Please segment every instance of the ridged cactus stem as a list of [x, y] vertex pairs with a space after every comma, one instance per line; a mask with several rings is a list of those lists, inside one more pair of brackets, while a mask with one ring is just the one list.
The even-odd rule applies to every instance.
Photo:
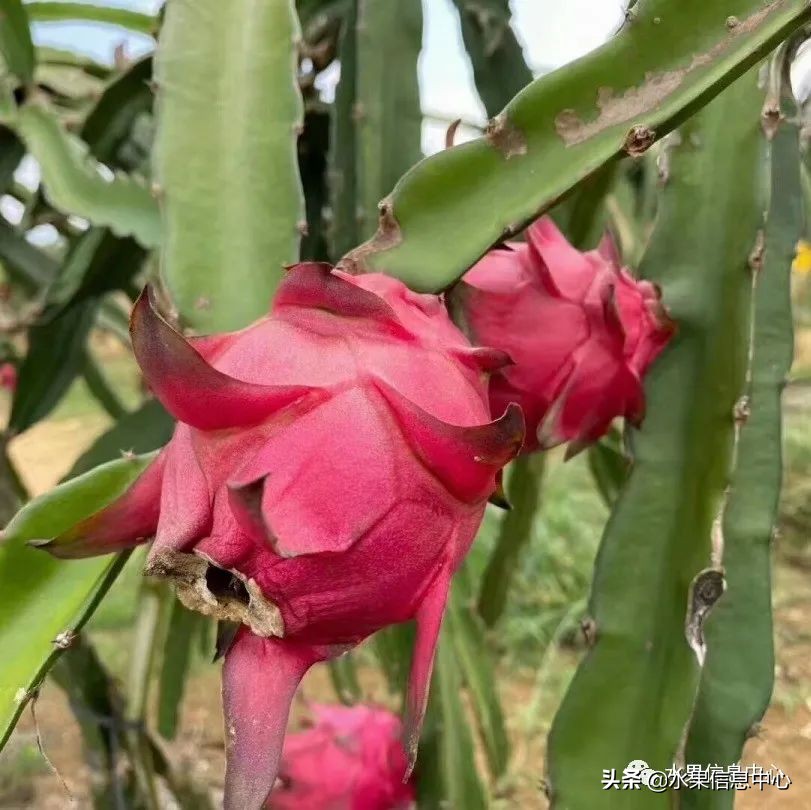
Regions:
[[495, 546], [491, 554], [483, 576], [478, 603], [478, 612], [488, 627], [493, 627], [504, 613], [511, 583], [522, 553], [531, 540], [533, 527], [541, 500], [541, 492], [546, 458], [539, 453], [521, 456], [513, 462], [508, 479], [507, 493], [511, 508], [505, 513], [500, 526]]
[[[770, 155], [770, 198], [761, 250], [752, 256], [755, 285], [752, 339], [747, 387], [738, 409], [740, 424], [735, 469], [723, 518], [723, 564], [728, 589], [708, 619], [705, 633], [708, 655], [686, 743], [685, 761], [705, 766], [715, 764], [725, 767], [739, 761], [746, 740], [754, 733], [769, 703], [774, 679], [774, 660], [771, 603], [771, 552], [780, 494], [782, 470], [782, 423], [781, 395], [793, 356], [791, 296], [791, 267], [795, 246], [805, 227], [800, 170], [799, 132], [794, 118], [781, 115], [781, 103], [792, 106], [784, 80], [785, 51], [772, 62], [770, 87], [762, 113], [764, 136], [768, 140]], [[680, 807], [696, 810], [729, 810], [735, 801], [732, 792], [693, 790], [680, 792]]]
[[480, 97], [488, 115], [492, 117], [501, 111], [513, 97], [532, 81], [532, 74], [525, 61], [522, 49], [510, 25], [511, 18], [509, 0], [452, 0], [459, 12], [463, 39], [473, 67], [475, 83]]
[[[633, 466], [611, 514], [597, 558], [589, 607], [590, 649], [581, 663], [554, 722], [548, 747], [548, 782], [553, 807], [596, 810], [618, 806], [619, 792], [601, 787], [602, 771], [614, 769], [620, 778], [629, 762], [643, 758], [652, 769], [665, 770], [676, 761], [694, 705], [706, 654], [703, 623], [723, 591], [723, 572], [718, 568], [717, 541], [733, 459], [738, 404], [744, 387], [749, 350], [752, 280], [751, 259], [762, 239], [764, 147], [758, 117], [762, 99], [755, 71], [750, 71], [683, 127], [671, 147], [668, 182], [662, 187], [658, 220], [641, 267], [641, 275], [661, 285], [664, 300], [679, 332], [652, 368], [646, 383], [647, 415], [641, 429], [628, 435]], [[623, 809], [657, 810], [671, 807], [672, 796], [645, 790], [626, 790], [621, 793]]]
[[[720, 0], [714, 3], [649, 0], [617, 36], [569, 69], [553, 72], [530, 83], [489, 125], [484, 137], [429, 157], [400, 179], [382, 207], [376, 236], [343, 258], [343, 266], [354, 272], [381, 270], [397, 276], [419, 291], [440, 291], [452, 285], [490, 246], [513, 235], [611, 159], [626, 155], [640, 155], [662, 136], [672, 130], [811, 17], [806, 0], [789, 0], [764, 6], [761, 0]], [[674, 40], [679, 42], [679, 58], [672, 58]]]
[[303, 121], [303, 106], [297, 82], [300, 31], [293, 0], [231, 0], [227, 4], [217, 0], [169, 0], [156, 60], [158, 126], [155, 156], [156, 181], [154, 192], [161, 205], [164, 229], [162, 271], [182, 320], [199, 331], [238, 329], [266, 313], [285, 266], [298, 260], [300, 239], [306, 223], [296, 144]]
[[369, 238], [377, 226], [379, 202], [395, 184], [422, 156], [420, 145], [422, 120], [420, 105], [417, 65], [422, 43], [422, 0], [357, 0], [357, 94], [353, 112], [356, 129], [357, 210], [360, 237]]
[[355, 117], [355, 105], [357, 90], [357, 0], [349, 0], [348, 9], [341, 22], [339, 41], [340, 79], [337, 86], [331, 118], [329, 157], [329, 189], [332, 215], [328, 233], [331, 253], [336, 257], [341, 256], [359, 241], [357, 160], [356, 155], [357, 135]]

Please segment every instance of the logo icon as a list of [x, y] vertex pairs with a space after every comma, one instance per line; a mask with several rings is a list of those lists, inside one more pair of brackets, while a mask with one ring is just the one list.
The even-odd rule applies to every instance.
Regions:
[[630, 762], [624, 769], [622, 781], [626, 784], [640, 784], [648, 786], [650, 781], [651, 775], [655, 772], [648, 765], [646, 761], [639, 759]]

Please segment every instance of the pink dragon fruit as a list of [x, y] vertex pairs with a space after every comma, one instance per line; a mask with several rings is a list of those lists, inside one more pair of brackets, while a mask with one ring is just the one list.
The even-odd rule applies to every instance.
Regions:
[[409, 765], [401, 740], [401, 722], [395, 715], [385, 710], [361, 705], [353, 707], [314, 705], [312, 709], [315, 721], [312, 727], [288, 736], [285, 741], [279, 773], [280, 782], [271, 795], [268, 805], [269, 810], [405, 810], [413, 805], [415, 794], [413, 786], [404, 780]]
[[614, 417], [623, 416], [636, 425], [644, 416], [643, 375], [673, 334], [674, 328], [661, 303], [659, 290], [649, 282], [635, 280], [621, 264], [614, 242], [608, 234], [595, 251], [582, 253], [569, 244], [549, 217], [540, 219], [527, 230], [527, 243], [511, 243], [492, 250], [468, 272], [452, 294], [454, 315], [474, 342], [496, 347], [507, 352], [515, 364], [498, 370], [491, 379], [490, 398], [494, 413], [511, 401], [521, 404], [528, 425], [524, 451], [547, 449], [568, 441], [570, 455], [604, 435]]
[[151, 390], [178, 422], [173, 438], [122, 498], [44, 546], [57, 557], [84, 557], [132, 547], [154, 536], [145, 573], [171, 579], [181, 600], [191, 608], [241, 625], [224, 659], [223, 692], [227, 736], [226, 809], [261, 808], [274, 782], [292, 696], [311, 664], [340, 654], [382, 627], [415, 618], [417, 630], [407, 706], [406, 744], [412, 766], [424, 713], [431, 668], [450, 578], [469, 548], [504, 464], [519, 452], [525, 431], [520, 407], [510, 404], [499, 418], [490, 422], [486, 375], [509, 361], [502, 352], [472, 347], [449, 319], [439, 298], [410, 292], [401, 282], [379, 275], [350, 277], [321, 263], [292, 266], [277, 293], [271, 315], [238, 333], [185, 339], [156, 313], [146, 293], [136, 302], [131, 321], [133, 349]]

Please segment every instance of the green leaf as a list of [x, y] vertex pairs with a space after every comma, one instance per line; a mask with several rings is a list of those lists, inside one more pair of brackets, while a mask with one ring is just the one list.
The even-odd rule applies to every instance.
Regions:
[[615, 162], [604, 165], [592, 175], [584, 179], [564, 201], [552, 209], [550, 214], [573, 245], [581, 250], [593, 249], [598, 243], [607, 225], [606, 198], [613, 185], [618, 173], [619, 164]]
[[413, 623], [405, 623], [386, 627], [374, 634], [371, 647], [380, 665], [387, 680], [389, 694], [401, 696], [405, 693], [415, 638], [414, 627]]
[[29, 243], [21, 233], [0, 216], [0, 260], [11, 278], [23, 287], [32, 292], [50, 283], [55, 277], [59, 270], [59, 265], [45, 253]]
[[508, 0], [452, 0], [459, 11], [463, 38], [473, 69], [476, 88], [489, 116], [494, 116], [504, 108], [510, 100], [532, 81], [532, 74], [526, 64], [522, 49], [510, 25], [511, 14]]
[[8, 453], [8, 438], [3, 436], [0, 440], [0, 525], [7, 523], [29, 497], [25, 486], [21, 479], [17, 470]]
[[92, 395], [112, 419], [121, 419], [128, 412], [111, 385], [99, 363], [87, 351], [85, 359], [85, 363], [82, 373], [85, 382]]
[[362, 693], [353, 656], [350, 652], [329, 661], [328, 668], [334, 691], [341, 702], [347, 705], [352, 705], [361, 699]]
[[12, 130], [0, 125], [0, 191], [5, 192], [12, 183], [14, 174], [25, 152], [23, 145]]
[[357, 0], [350, 0], [347, 12], [341, 23], [339, 42], [339, 54], [341, 69], [333, 106], [329, 153], [329, 190], [332, 213], [332, 221], [329, 234], [331, 251], [334, 257], [340, 257], [359, 242], [358, 181], [357, 150], [358, 135], [355, 118], [358, 67], [357, 62]]
[[125, 491], [149, 463], [152, 457], [137, 457], [113, 462], [60, 486], [28, 503], [6, 527], [0, 547], [0, 581], [4, 582], [0, 596], [0, 646], [15, 653], [6, 657], [0, 672], [0, 747], [5, 743], [24, 706], [58, 655], [54, 642], [57, 636], [67, 640], [83, 626], [123, 566], [127, 554], [87, 560], [60, 561], [26, 545], [28, 541], [56, 536], [105, 506]]
[[463, 808], [467, 810], [483, 810], [488, 806], [486, 793], [474, 765], [475, 757], [473, 741], [461, 694], [462, 681], [452, 640], [444, 628], [438, 645], [425, 728], [417, 761], [417, 774], [418, 806], [427, 810], [441, 810], [445, 808]]
[[[723, 522], [724, 547], [723, 562], [728, 588], [706, 623], [708, 655], [686, 745], [685, 761], [705, 765], [718, 764], [724, 767], [739, 761], [743, 747], [767, 708], [775, 675], [771, 605], [771, 544], [778, 511], [782, 470], [781, 445], [781, 393], [791, 365], [793, 350], [791, 299], [791, 267], [796, 244], [804, 229], [804, 212], [800, 174], [800, 156], [797, 126], [783, 121], [771, 145], [771, 202], [767, 216], [764, 262], [756, 280], [750, 391], [751, 413], [741, 429], [736, 454], [736, 465]], [[730, 791], [681, 791], [681, 807], [720, 810], [733, 807], [734, 797]]]
[[175, 599], [167, 583], [148, 579], [142, 579], [131, 644], [124, 713], [129, 728], [126, 735], [129, 745], [135, 783], [142, 796], [145, 807], [151, 810], [159, 810], [156, 762], [152, 754], [145, 730], [159, 628], [167, 610]]
[[[61, 484], [48, 492], [33, 499], [16, 515], [3, 532], [3, 542], [10, 548], [29, 541], [53, 538], [95, 513], [124, 493], [155, 457], [153, 453], [122, 458], [103, 464], [84, 474]], [[45, 557], [40, 551], [35, 558]]]
[[161, 224], [157, 206], [149, 190], [139, 181], [120, 173], [109, 178], [102, 174], [101, 165], [88, 156], [86, 144], [66, 131], [55, 115], [38, 101], [32, 101], [21, 106], [8, 123], [22, 139], [31, 154], [40, 164], [46, 197], [53, 206], [62, 212], [85, 218], [93, 224], [108, 227], [118, 236], [133, 236], [143, 247], [154, 248], [160, 244]]
[[603, 164], [630, 151], [635, 154], [682, 122], [788, 35], [811, 18], [811, 10], [805, 0], [785, 0], [763, 4], [762, 0], [648, 0], [614, 39], [566, 69], [553, 72], [533, 82], [507, 106], [504, 117], [493, 123], [486, 137], [440, 153], [421, 162], [398, 182], [382, 212], [377, 235], [343, 259], [348, 271], [375, 270], [396, 275], [416, 290], [435, 292], [447, 288], [493, 244], [522, 228]]
[[34, 50], [31, 38], [28, 17], [26, 13], [26, 8], [20, 0], [4, 0], [2, 9], [0, 13], [0, 55], [8, 71], [24, 82], [29, 82], [33, 77], [35, 62]]
[[37, 22], [52, 22], [75, 21], [108, 24], [128, 29], [138, 33], [154, 36], [157, 29], [157, 20], [153, 16], [125, 9], [80, 2], [52, 2], [37, 0], [37, 2], [28, 2], [25, 7], [30, 19]]
[[78, 67], [90, 75], [98, 78], [107, 79], [113, 72], [110, 66], [101, 63], [83, 54], [79, 54], [74, 51], [46, 46], [37, 46], [35, 50], [38, 62], [59, 66]]
[[598, 489], [606, 505], [611, 507], [620, 493], [627, 477], [630, 465], [630, 461], [624, 451], [622, 444], [622, 434], [614, 427], [608, 435], [590, 447], [588, 451], [588, 459], [589, 467]]
[[47, 290], [43, 317], [46, 321], [68, 308], [88, 299], [97, 299], [114, 290], [126, 289], [143, 266], [147, 254], [133, 239], [118, 239], [104, 228], [91, 228], [76, 239], [57, 276]]
[[129, 305], [120, 301], [115, 296], [107, 296], [102, 300], [97, 317], [96, 324], [99, 328], [107, 331], [115, 336], [123, 346], [130, 347], [129, 322]]
[[193, 3], [168, 3], [156, 64], [156, 76], [160, 89], [159, 117], [155, 161], [166, 228], [164, 275], [181, 316], [192, 327], [208, 332], [240, 328], [266, 313], [285, 266], [298, 260], [301, 227], [305, 217], [296, 150], [297, 131], [301, 127], [303, 107], [297, 85], [298, 24], [292, 0], [269, 0], [260, 4], [247, 0], [199, 0]]
[[[678, 333], [653, 367], [646, 380], [647, 415], [641, 431], [629, 433], [632, 469], [610, 517], [596, 561], [587, 625], [592, 645], [581, 663], [555, 719], [549, 741], [548, 765], [552, 807], [616, 808], [619, 793], [601, 787], [602, 770], [614, 768], [620, 776], [631, 760], [644, 759], [654, 770], [664, 770], [674, 762], [694, 705], [705, 652], [702, 621], [722, 592], [723, 576], [712, 540], [733, 461], [736, 404], [744, 389], [747, 362], [752, 278], [749, 258], [758, 242], [765, 201], [761, 179], [763, 149], [759, 118], [762, 99], [754, 69], [681, 129], [669, 156], [669, 179], [661, 194], [658, 220], [640, 275], [661, 285], [665, 302], [678, 325]], [[672, 796], [644, 790], [622, 792], [622, 808], [671, 808]]]
[[49, 414], [57, 405], [85, 364], [85, 344], [95, 317], [97, 303], [89, 298], [65, 310], [48, 323], [31, 327], [28, 333], [28, 351], [19, 371], [18, 384], [14, 396], [8, 428], [15, 433], [21, 433]]
[[498, 682], [491, 653], [485, 641], [486, 627], [477, 613], [464, 566], [455, 576], [451, 591], [446, 619], [447, 625], [447, 636], [451, 639], [461, 674], [470, 696], [473, 712], [476, 719], [491, 775], [495, 779], [503, 776], [507, 769], [510, 749], [505, 722], [497, 687]]
[[642, 160], [620, 167], [612, 187], [608, 190], [603, 204], [604, 226], [609, 228], [615, 237], [623, 259], [632, 269], [638, 266], [654, 223], [659, 183], [660, 171], [657, 161], [661, 146], [646, 154]]
[[103, 80], [89, 74], [79, 67], [41, 63], [37, 67], [34, 78], [37, 87], [45, 93], [54, 108], [67, 111], [81, 110], [93, 103], [103, 89]]
[[107, 85], [96, 103], [83, 122], [81, 136], [96, 159], [110, 165], [132, 170], [137, 167], [122, 164], [120, 154], [136, 122], [142, 116], [152, 112], [154, 97], [151, 87], [153, 57], [149, 56], [136, 61], [126, 72], [117, 75]]
[[158, 687], [158, 707], [157, 730], [166, 739], [175, 739], [179, 713], [182, 702], [192, 656], [192, 650], [198, 631], [199, 624], [208, 620], [200, 614], [188, 610], [176, 599], [172, 599], [167, 631], [164, 645]]
[[534, 521], [541, 501], [541, 489], [546, 457], [540, 453], [519, 456], [512, 464], [507, 479], [508, 491], [507, 495], [511, 508], [503, 515], [496, 541], [483, 575], [478, 604], [478, 611], [486, 626], [493, 627], [504, 613], [511, 583], [522, 553], [531, 540]]
[[143, 454], [158, 449], [168, 442], [171, 437], [175, 424], [172, 418], [157, 400], [149, 399], [137, 409], [119, 419], [110, 429], [99, 437], [77, 460], [66, 476], [69, 479], [93, 469], [100, 464], [119, 458], [124, 453]]

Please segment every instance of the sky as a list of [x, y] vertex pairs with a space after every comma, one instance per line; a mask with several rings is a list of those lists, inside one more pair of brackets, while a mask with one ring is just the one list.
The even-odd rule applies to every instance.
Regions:
[[[601, 44], [620, 26], [624, 12], [626, 0], [512, 0], [513, 24], [529, 65], [537, 73], [565, 64]], [[419, 64], [421, 103], [424, 112], [451, 120], [458, 118], [481, 124], [485, 121], [484, 110], [475, 91], [470, 64], [463, 48], [458, 13], [450, 0], [422, 0], [424, 12], [424, 45]], [[148, 52], [154, 44], [149, 37], [131, 34], [115, 27], [86, 24], [40, 23], [35, 26], [35, 37], [39, 44], [73, 48], [104, 62], [111, 62], [116, 46], [125, 41], [128, 54], [133, 57]], [[428, 121], [423, 130], [423, 150], [429, 153], [442, 147], [446, 125]], [[162, 0], [103, 0], [104, 5], [114, 5], [152, 13], [161, 5]], [[332, 81], [337, 77], [337, 71], [332, 72]]]

